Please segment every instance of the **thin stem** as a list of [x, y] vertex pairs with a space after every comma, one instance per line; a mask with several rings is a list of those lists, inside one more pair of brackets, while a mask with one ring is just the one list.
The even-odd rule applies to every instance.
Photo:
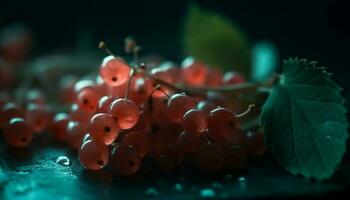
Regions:
[[236, 118], [240, 118], [245, 116], [251, 112], [255, 107], [255, 105], [254, 104], [250, 104], [247, 110], [242, 113], [236, 115]]
[[100, 41], [98, 47], [103, 50], [108, 54], [112, 56], [116, 57], [114, 53], [109, 49], [104, 41]]
[[125, 94], [125, 99], [128, 99], [130, 89], [131, 85], [132, 78], [134, 77], [135, 71], [133, 68], [130, 70], [129, 77], [127, 84], [127, 88]]

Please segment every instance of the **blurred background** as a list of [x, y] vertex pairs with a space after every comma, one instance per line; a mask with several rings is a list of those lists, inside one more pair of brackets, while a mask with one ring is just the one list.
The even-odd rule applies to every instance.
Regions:
[[161, 0], [149, 1], [135, 1], [131, 0], [121, 1], [87, 0], [65, 1], [20, 1], [0, 0], [0, 28], [7, 27], [16, 22], [21, 23], [31, 30], [34, 40], [32, 55], [36, 56], [48, 54], [55, 52], [67, 52], [79, 49], [90, 49], [97, 50], [97, 42], [104, 39], [117, 54], [122, 53], [124, 37], [132, 34], [142, 46], [144, 51], [148, 53], [159, 53], [171, 60], [180, 61], [183, 57], [181, 34], [184, 16], [190, 3], [194, 2], [207, 9], [223, 15], [240, 27], [247, 37], [251, 45], [262, 40], [268, 40], [275, 46], [279, 54], [279, 58], [287, 58], [291, 56], [296, 56], [318, 61], [329, 68], [331, 72], [336, 73], [336, 79], [344, 88], [349, 88], [350, 84], [347, 80], [348, 72], [348, 57], [350, 42], [349, 31], [350, 5], [349, 1], [334, 0], [302, 1], [295, 0], [289, 1], [265, 0], [267, 1], [249, 0], [244, 1], [218, 0], [186, 1], [182, 0], [170, 1]]

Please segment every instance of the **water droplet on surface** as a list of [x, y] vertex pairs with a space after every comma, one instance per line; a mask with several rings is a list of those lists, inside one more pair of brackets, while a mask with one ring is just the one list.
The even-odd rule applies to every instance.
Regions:
[[203, 199], [214, 199], [216, 196], [216, 192], [212, 189], [208, 189], [209, 188], [205, 189], [202, 189], [199, 194], [199, 197]]
[[146, 196], [154, 197], [158, 197], [159, 195], [158, 189], [157, 191], [155, 188], [148, 188], [146, 191]]
[[55, 161], [57, 164], [64, 166], [70, 166], [71, 164], [71, 163], [70, 159], [66, 156], [60, 156], [56, 158]]
[[174, 187], [175, 191], [180, 192], [184, 189], [183, 188], [182, 184], [178, 183], [174, 185]]
[[238, 185], [240, 190], [242, 191], [246, 191], [247, 189], [247, 181], [245, 177], [239, 177], [238, 180]]

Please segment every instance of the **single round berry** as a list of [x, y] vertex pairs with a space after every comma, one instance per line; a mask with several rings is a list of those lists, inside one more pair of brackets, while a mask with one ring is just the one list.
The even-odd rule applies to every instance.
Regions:
[[118, 124], [121, 129], [129, 129], [133, 127], [137, 122], [139, 118], [140, 115], [138, 106], [132, 101], [127, 99], [121, 98], [116, 100], [111, 104], [109, 113], [117, 120]]
[[119, 127], [117, 123], [117, 121], [112, 115], [104, 113], [99, 113], [95, 115], [91, 118], [90, 125], [90, 129], [89, 129], [91, 137], [95, 139], [97, 141], [105, 144], [108, 145], [115, 141], [118, 137], [120, 128]]
[[202, 111], [195, 109], [190, 109], [185, 113], [181, 122], [181, 125], [184, 131], [188, 132], [195, 133], [199, 134], [205, 131], [207, 127], [207, 117]]
[[113, 56], [107, 56], [103, 61], [100, 68], [100, 75], [104, 82], [108, 85], [113, 87], [122, 85], [128, 81], [130, 72], [130, 66], [121, 59]]
[[24, 118], [24, 112], [21, 107], [20, 107], [16, 104], [12, 102], [6, 102], [8, 103], [4, 103], [0, 109], [0, 127], [4, 126], [11, 118]]
[[109, 151], [106, 145], [102, 143], [96, 141], [92, 139], [93, 140], [88, 140], [84, 142], [78, 152], [78, 157], [80, 162], [84, 168], [91, 170], [99, 170], [106, 166], [108, 162], [109, 158]]
[[66, 133], [68, 124], [70, 120], [70, 116], [68, 114], [64, 113], [59, 113], [55, 115], [50, 126], [50, 132], [53, 133], [54, 138], [61, 141], [66, 140]]
[[77, 100], [76, 99], [78, 107], [89, 112], [93, 112], [96, 111], [98, 103], [100, 98], [99, 94], [95, 89], [89, 88], [84, 88], [78, 93]]
[[141, 159], [138, 153], [132, 146], [128, 145], [121, 144], [121, 145], [116, 146], [112, 151], [110, 162], [113, 172], [117, 174], [118, 175], [130, 175], [137, 172], [140, 166], [141, 160]]
[[76, 121], [70, 121], [67, 126], [67, 131], [66, 129], [67, 136], [66, 134], [67, 141], [70, 146], [75, 149], [78, 149], [81, 145], [82, 139], [88, 129], [87, 125], [85, 123], [81, 123]]
[[208, 129], [210, 133], [214, 136], [222, 136], [234, 132], [236, 129], [235, 114], [231, 111], [225, 108], [219, 107], [211, 111], [208, 117]]
[[27, 146], [31, 143], [32, 137], [32, 131], [25, 122], [23, 118], [13, 118], [9, 120], [9, 121], [4, 127], [4, 133], [5, 139], [7, 144], [16, 147], [23, 147]]
[[170, 121], [174, 123], [180, 123], [186, 111], [187, 111], [190, 109], [195, 108], [196, 104], [195, 100], [191, 97], [188, 96], [184, 94], [175, 94], [173, 95], [172, 95], [168, 102], [167, 109], [167, 114]]
[[128, 133], [124, 136], [122, 140], [122, 144], [129, 145], [133, 146], [137, 151], [141, 157], [144, 157], [150, 150], [151, 146], [149, 137], [146, 131], [135, 131]]
[[187, 84], [191, 86], [199, 86], [205, 83], [207, 75], [207, 70], [205, 65], [201, 62], [195, 60], [191, 57], [187, 57], [182, 63], [182, 73], [183, 81]]
[[29, 126], [35, 133], [39, 133], [43, 131], [48, 127], [50, 119], [50, 116], [48, 112], [46, 107], [41, 105], [35, 104], [28, 104], [25, 113], [25, 118], [26, 122]]
[[93, 115], [95, 113], [92, 111], [82, 109], [76, 104], [72, 104], [70, 108], [69, 114], [70, 114], [72, 120], [77, 121], [83, 123], [88, 123]]

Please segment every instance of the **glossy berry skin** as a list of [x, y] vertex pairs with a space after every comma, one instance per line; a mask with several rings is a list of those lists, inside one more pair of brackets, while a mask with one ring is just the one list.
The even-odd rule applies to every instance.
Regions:
[[182, 132], [179, 136], [177, 141], [177, 145], [179, 149], [184, 155], [189, 154], [193, 154], [197, 153], [200, 147], [201, 143], [201, 138], [195, 133], [186, 132]]
[[240, 146], [236, 145], [232, 145], [225, 148], [224, 153], [225, 163], [225, 167], [229, 169], [236, 170], [240, 169], [244, 167], [245, 167], [247, 160], [247, 154], [245, 150]]
[[31, 90], [29, 90], [26, 94], [25, 99], [25, 103], [32, 103], [41, 105], [45, 105], [46, 102], [44, 94], [39, 90], [33, 89]]
[[207, 117], [202, 111], [195, 109], [190, 109], [185, 113], [181, 122], [181, 125], [184, 131], [194, 133], [199, 134], [205, 131], [207, 127]]
[[119, 86], [127, 82], [129, 78], [130, 71], [130, 67], [126, 62], [119, 58], [115, 58], [114, 56], [107, 56], [103, 61], [100, 68], [100, 75], [104, 82], [108, 85], [114, 87]]
[[25, 118], [26, 122], [29, 126], [35, 133], [39, 133], [43, 131], [48, 127], [50, 118], [49, 114], [45, 106], [40, 105], [36, 104], [28, 104], [25, 113]]
[[262, 155], [264, 153], [266, 149], [265, 144], [263, 132], [249, 132], [246, 134], [246, 138], [245, 147], [249, 155], [258, 156]]
[[140, 115], [138, 106], [132, 101], [127, 99], [121, 98], [112, 102], [109, 113], [117, 120], [118, 124], [121, 129], [129, 129], [133, 127], [137, 122], [139, 118]]
[[72, 120], [77, 121], [83, 123], [88, 123], [93, 115], [94, 115], [94, 113], [93, 111], [89, 111], [81, 109], [77, 104], [72, 104], [70, 108], [69, 114], [70, 114]]
[[128, 133], [124, 136], [122, 140], [122, 144], [129, 145], [133, 146], [137, 151], [141, 157], [144, 157], [150, 150], [151, 146], [150, 139], [146, 131], [135, 131]]
[[202, 145], [202, 146], [197, 154], [196, 153], [195, 159], [195, 163], [199, 169], [203, 172], [208, 173], [213, 173], [218, 171], [223, 168], [224, 162], [224, 157], [223, 150], [217, 145], [210, 143]]
[[135, 75], [132, 79], [130, 88], [129, 93], [129, 98], [133, 101], [138, 104], [141, 104], [145, 102], [150, 95], [153, 89], [153, 82], [149, 79], [140, 75]]
[[104, 96], [100, 98], [98, 103], [97, 112], [100, 113], [108, 113], [109, 111], [110, 106], [111, 104], [115, 99], [114, 97], [110, 96]]
[[59, 82], [59, 98], [61, 103], [66, 104], [73, 103], [76, 97], [76, 92], [75, 94], [74, 88], [75, 84], [77, 81], [76, 77], [75, 77], [71, 75], [66, 75], [62, 77]]
[[89, 88], [83, 88], [78, 94], [76, 102], [80, 109], [82, 109], [89, 112], [93, 112], [96, 111], [98, 103], [100, 98], [99, 94], [95, 89]]
[[231, 72], [226, 72], [224, 75], [223, 80], [223, 84], [235, 84], [244, 83], [245, 81], [244, 77], [240, 74], [237, 72], [229, 71]]
[[204, 64], [201, 62], [195, 60], [191, 57], [187, 57], [182, 63], [182, 74], [183, 80], [187, 85], [194, 86], [199, 86], [205, 83], [207, 75], [207, 70], [205, 64]]
[[206, 116], [208, 116], [210, 112], [216, 108], [217, 108], [216, 104], [210, 101], [204, 100], [202, 101], [200, 101], [197, 105], [197, 109], [202, 111]]
[[109, 151], [106, 145], [102, 143], [96, 141], [92, 139], [93, 140], [88, 140], [83, 143], [78, 152], [78, 157], [80, 162], [84, 168], [91, 170], [99, 170], [105, 167], [107, 164], [109, 160]]
[[218, 136], [219, 137], [234, 132], [236, 129], [235, 115], [233, 112], [228, 109], [220, 107], [217, 108], [211, 111], [208, 117], [208, 129], [210, 133], [214, 136]]
[[167, 107], [167, 114], [170, 121], [174, 123], [180, 123], [186, 111], [187, 111], [190, 109], [195, 108], [196, 104], [195, 100], [191, 97], [188, 96], [184, 94], [175, 94], [173, 95], [172, 95], [168, 102]]
[[24, 111], [16, 104], [12, 102], [6, 102], [8, 103], [4, 103], [0, 109], [0, 127], [4, 126], [11, 118], [24, 118]]
[[11, 146], [18, 147], [23, 147], [27, 146], [31, 143], [32, 139], [32, 131], [25, 122], [23, 118], [13, 118], [9, 120], [9, 121], [4, 127], [4, 135], [6, 143]]
[[67, 126], [67, 131], [66, 129], [67, 136], [66, 134], [67, 141], [71, 148], [75, 149], [79, 149], [81, 145], [83, 137], [88, 129], [87, 125], [83, 123], [80, 123], [76, 121], [70, 121]]
[[130, 175], [136, 173], [140, 167], [141, 159], [138, 153], [131, 145], [126, 145], [123, 144], [116, 146], [112, 151], [110, 162], [113, 172], [117, 174], [118, 175]]
[[117, 138], [119, 134], [120, 129], [118, 126], [117, 121], [112, 115], [104, 113], [98, 113], [91, 118], [89, 131], [92, 138], [97, 141], [105, 144], [108, 145], [115, 141]]
[[70, 116], [68, 114], [64, 113], [59, 113], [55, 115], [50, 126], [50, 131], [53, 135], [56, 140], [62, 141], [66, 140], [66, 132], [68, 124], [70, 120]]

